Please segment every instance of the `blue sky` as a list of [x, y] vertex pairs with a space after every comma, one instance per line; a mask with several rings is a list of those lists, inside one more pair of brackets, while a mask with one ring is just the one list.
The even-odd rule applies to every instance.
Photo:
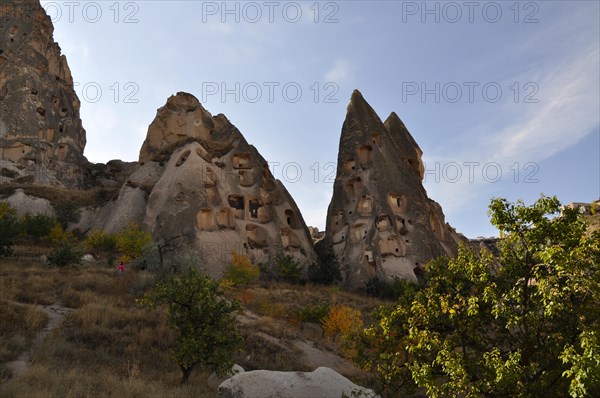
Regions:
[[271, 169], [293, 195], [307, 223], [324, 229], [327, 206], [330, 200], [341, 127], [352, 90], [359, 89], [383, 120], [395, 110], [424, 151], [427, 194], [442, 205], [448, 222], [469, 237], [497, 235], [485, 212], [491, 198], [498, 196], [533, 202], [540, 194], [557, 195], [562, 202], [589, 201], [600, 198], [600, 3], [596, 1], [509, 1], [485, 2], [336, 1], [302, 2], [105, 1], [42, 1], [55, 26], [55, 38], [67, 56], [82, 104], [81, 114], [87, 133], [86, 157], [94, 163], [117, 159], [136, 161], [149, 124], [169, 96], [181, 90], [194, 94], [212, 114], [224, 113], [271, 164]]

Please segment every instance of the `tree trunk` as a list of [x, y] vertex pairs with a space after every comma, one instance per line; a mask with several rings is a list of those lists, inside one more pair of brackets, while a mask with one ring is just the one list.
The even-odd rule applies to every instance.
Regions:
[[182, 379], [181, 384], [188, 384], [189, 378], [193, 367], [189, 367], [187, 368], [181, 367], [182, 373]]

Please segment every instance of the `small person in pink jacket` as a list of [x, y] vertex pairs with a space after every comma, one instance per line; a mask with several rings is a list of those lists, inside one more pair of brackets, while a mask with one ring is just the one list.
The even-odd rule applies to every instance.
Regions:
[[118, 265], [118, 269], [119, 273], [121, 273], [125, 271], [125, 266], [123, 262], [120, 262], [119, 267]]

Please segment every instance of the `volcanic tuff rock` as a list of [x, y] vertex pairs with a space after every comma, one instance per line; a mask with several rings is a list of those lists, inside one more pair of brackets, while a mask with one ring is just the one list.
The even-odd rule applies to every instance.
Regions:
[[295, 203], [281, 182], [273, 178], [267, 163], [253, 146], [249, 145], [242, 135], [224, 115], [211, 116], [193, 95], [181, 92], [169, 98], [149, 127], [147, 137], [140, 151], [140, 166], [126, 181], [102, 228], [115, 231], [133, 221], [144, 224], [153, 232], [156, 239], [167, 239], [183, 234], [195, 249], [203, 255], [209, 268], [217, 273], [227, 265], [232, 251], [247, 254], [254, 263], [269, 261], [270, 257], [279, 254], [290, 255], [303, 264], [309, 264], [315, 260], [310, 234]]
[[80, 104], [73, 87], [73, 81], [66, 59], [57, 43], [53, 39], [53, 24], [38, 1], [2, 0], [0, 7], [0, 166], [3, 181], [8, 181], [21, 177], [39, 184], [63, 185], [69, 187], [81, 187], [87, 162], [83, 156], [86, 137], [79, 115]]
[[288, 372], [261, 370], [239, 373], [226, 380], [219, 386], [218, 397], [223, 398], [277, 398], [281, 397], [292, 398], [305, 398], [312, 397], [327, 398], [352, 397], [379, 398], [373, 391], [359, 386], [328, 367], [320, 367], [311, 372]]
[[337, 170], [332, 199], [328, 209], [325, 240], [321, 244], [331, 245], [340, 263], [344, 267], [346, 283], [351, 286], [359, 287], [368, 279], [375, 277], [389, 280], [395, 276], [417, 282], [418, 269], [432, 259], [441, 255], [454, 255], [457, 251], [457, 243], [464, 238], [444, 222], [444, 215], [439, 204], [428, 198], [423, 185], [424, 168], [421, 158], [422, 152], [398, 116], [393, 112], [384, 124], [358, 91], [353, 92], [341, 133]]

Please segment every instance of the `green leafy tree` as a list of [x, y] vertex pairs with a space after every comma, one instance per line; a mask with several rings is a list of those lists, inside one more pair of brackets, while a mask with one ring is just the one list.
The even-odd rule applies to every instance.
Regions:
[[130, 261], [138, 257], [142, 254], [144, 247], [152, 243], [152, 236], [150, 232], [141, 230], [137, 224], [133, 223], [118, 233], [116, 235], [116, 243], [118, 251], [121, 255], [120, 260], [126, 262]]
[[283, 281], [294, 284], [298, 284], [303, 282], [303, 271], [302, 266], [298, 264], [292, 256], [288, 255], [281, 255], [276, 258], [276, 268], [277, 278]]
[[150, 290], [139, 302], [153, 309], [157, 305], [168, 305], [169, 316], [171, 325], [177, 332], [176, 340], [171, 350], [171, 355], [182, 371], [182, 383], [187, 383], [192, 370], [196, 365], [213, 370], [221, 374], [232, 368], [234, 355], [238, 352], [244, 342], [236, 327], [236, 314], [242, 309], [237, 301], [229, 302], [223, 296], [218, 284], [207, 276], [193, 269], [188, 269], [177, 276], [170, 276]]
[[490, 208], [491, 221], [501, 232], [500, 254], [497, 259], [484, 250], [480, 255], [461, 245], [456, 259], [441, 258], [428, 264], [425, 272], [426, 284], [421, 290], [409, 291], [393, 307], [380, 309], [375, 315], [378, 321], [354, 338], [358, 363], [378, 376], [381, 391], [386, 395], [396, 394], [399, 387], [423, 386], [431, 397], [492, 397], [515, 396], [558, 397], [570, 395], [574, 397], [600, 396], [600, 306], [600, 234], [586, 235], [586, 226], [578, 212], [566, 209], [559, 215], [560, 204], [557, 199], [543, 196], [529, 208], [521, 202], [511, 203], [504, 199], [493, 199]]
[[43, 214], [34, 214], [36, 215], [27, 214], [20, 218], [21, 230], [22, 232], [31, 239], [32, 243], [37, 244], [44, 238], [48, 236], [57, 222], [54, 217]]
[[116, 235], [105, 231], [99, 230], [93, 230], [88, 233], [85, 238], [83, 243], [85, 250], [94, 254], [94, 255], [98, 255], [101, 253], [113, 253], [117, 248], [117, 239]]
[[297, 311], [298, 318], [302, 328], [305, 323], [313, 323], [317, 325], [321, 326], [324, 319], [328, 316], [330, 309], [330, 305], [325, 302], [315, 302], [308, 305], [299, 308]]
[[76, 250], [75, 246], [67, 242], [63, 242], [58, 245], [52, 252], [48, 257], [48, 264], [52, 266], [58, 267], [62, 267], [73, 266], [81, 265], [82, 261], [82, 254], [80, 251]]
[[75, 204], [71, 203], [64, 203], [59, 205], [55, 208], [56, 216], [58, 222], [61, 226], [63, 230], [67, 230], [69, 224], [78, 222], [80, 218], [81, 213], [79, 208]]
[[317, 244], [315, 247], [315, 251], [317, 255], [317, 262], [309, 266], [308, 271], [308, 279], [312, 282], [326, 285], [330, 285], [342, 280], [342, 277], [338, 262], [331, 246], [323, 244]]
[[19, 234], [19, 224], [17, 214], [17, 210], [11, 206], [6, 202], [0, 202], [0, 257], [5, 256], [9, 256], [13, 254], [14, 238]]

